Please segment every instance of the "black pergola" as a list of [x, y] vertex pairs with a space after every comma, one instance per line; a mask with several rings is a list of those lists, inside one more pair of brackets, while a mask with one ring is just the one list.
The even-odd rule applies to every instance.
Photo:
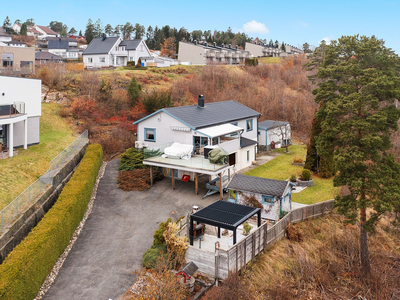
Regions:
[[258, 228], [261, 224], [261, 209], [233, 203], [222, 201], [220, 200], [190, 215], [190, 245], [193, 245], [193, 222], [196, 221], [199, 223], [203, 223], [218, 227], [218, 238], [220, 238], [220, 228], [227, 229], [233, 231], [233, 244], [236, 244], [236, 233], [237, 227], [243, 223], [256, 214], [257, 214], [258, 218]]

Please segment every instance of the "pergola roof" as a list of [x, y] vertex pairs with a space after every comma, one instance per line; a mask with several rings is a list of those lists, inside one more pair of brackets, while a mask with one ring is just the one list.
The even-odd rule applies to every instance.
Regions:
[[233, 230], [257, 213], [261, 209], [238, 204], [222, 201], [220, 200], [206, 207], [191, 215], [194, 221], [197, 221], [226, 229]]
[[257, 214], [258, 218], [258, 228], [261, 224], [261, 209], [224, 201], [220, 200], [190, 215], [190, 245], [193, 245], [193, 222], [196, 221], [200, 223], [203, 223], [218, 227], [218, 238], [220, 238], [220, 228], [231, 230], [234, 232], [233, 237], [233, 244], [236, 244], [236, 230], [238, 226], [242, 224], [250, 218], [256, 214]]

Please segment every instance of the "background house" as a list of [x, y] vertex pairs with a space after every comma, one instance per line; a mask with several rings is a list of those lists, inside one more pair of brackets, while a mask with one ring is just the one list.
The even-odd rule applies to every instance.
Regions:
[[189, 62], [194, 65], [222, 64], [234, 65], [239, 64], [244, 64], [246, 58], [251, 58], [251, 53], [247, 51], [242, 50], [237, 47], [233, 47], [230, 45], [225, 46], [224, 44], [217, 46], [216, 43], [210, 44], [206, 42], [202, 43], [195, 42], [193, 43], [183, 42], [179, 42], [178, 60], [182, 62]]
[[274, 142], [275, 148], [279, 148], [283, 146], [287, 143], [290, 144], [291, 142], [291, 128], [289, 123], [287, 122], [271, 120], [267, 120], [259, 123], [258, 126], [259, 138], [258, 138], [260, 149], [271, 151], [271, 143]]
[[[193, 145], [193, 154], [202, 155], [206, 157], [209, 151], [217, 146], [225, 150], [229, 155], [229, 165], [238, 170], [242, 169], [250, 165], [255, 160], [257, 147], [257, 124], [260, 113], [249, 108], [233, 100], [210, 103], [204, 103], [204, 97], [201, 96], [197, 105], [177, 107], [164, 108], [132, 124], [137, 124], [137, 141], [150, 148], [156, 146], [161, 147], [169, 143], [176, 142], [183, 144]], [[181, 177], [182, 171], [176, 177]]]
[[48, 43], [47, 47], [49, 52], [53, 54], [57, 55], [65, 59], [78, 59], [79, 55], [78, 44], [76, 40], [71, 38], [49, 37], [47, 39]]
[[85, 67], [92, 68], [97, 68], [113, 66], [115, 67], [122, 66], [126, 66], [128, 61], [133, 61], [137, 63], [140, 57], [151, 56], [149, 49], [143, 40], [129, 40], [123, 41], [121, 37], [108, 37], [104, 35], [102, 38], [94, 38], [83, 53], [83, 60], [85, 64]]
[[[4, 76], [0, 76], [0, 142], [5, 147], [12, 149], [16, 147], [24, 147], [25, 150], [29, 144], [30, 145], [39, 143], [39, 121], [41, 114], [41, 80], [35, 79]], [[13, 152], [9, 150], [9, 155], [12, 156]]]
[[245, 47], [246, 50], [250, 52], [253, 57], [284, 57], [295, 54], [303, 54], [304, 52], [300, 49], [290, 45], [285, 44], [285, 51], [280, 48], [275, 48], [265, 44], [256, 41], [253, 43], [246, 42]]
[[65, 60], [61, 57], [52, 53], [43, 51], [40, 51], [35, 53], [35, 64], [41, 65], [47, 63], [60, 63], [64, 61]]
[[270, 220], [278, 221], [283, 212], [288, 212], [291, 210], [292, 202], [291, 198], [292, 192], [292, 188], [294, 184], [289, 181], [276, 180], [239, 174], [235, 174], [231, 181], [227, 187], [229, 191], [229, 199], [228, 201], [240, 204], [247, 205], [249, 204], [249, 199], [252, 198], [259, 202], [263, 207], [261, 214], [262, 217]]
[[23, 74], [29, 74], [35, 72], [35, 48], [22, 47], [0, 46], [0, 73], [9, 72], [15, 72]]

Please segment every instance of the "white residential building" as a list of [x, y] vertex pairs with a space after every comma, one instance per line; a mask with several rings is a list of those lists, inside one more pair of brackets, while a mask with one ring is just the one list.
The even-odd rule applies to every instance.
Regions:
[[264, 148], [269, 151], [274, 148], [280, 148], [286, 145], [291, 143], [291, 128], [289, 123], [287, 122], [271, 120], [267, 120], [265, 121], [259, 122], [258, 127], [259, 143], [260, 149]]
[[94, 38], [83, 53], [83, 61], [86, 68], [97, 68], [113, 66], [126, 66], [128, 61], [138, 62], [139, 58], [151, 56], [151, 54], [144, 40], [129, 40], [123, 41], [121, 37], [106, 37], [105, 35], [101, 38]]
[[[175, 142], [193, 147], [193, 157], [187, 162], [177, 159], [157, 158], [145, 163], [156, 166], [172, 169], [176, 171], [174, 175], [178, 179], [187, 173], [192, 181], [197, 173], [202, 174], [215, 175], [216, 170], [211, 165], [211, 171], [208, 167], [208, 152], [217, 147], [221, 148], [230, 155], [224, 170], [230, 169], [237, 171], [249, 166], [256, 159], [257, 143], [257, 128], [259, 113], [233, 100], [209, 103], [204, 103], [204, 97], [200, 96], [197, 105], [165, 108], [157, 111], [150, 115], [135, 122], [137, 126], [137, 140], [140, 145], [144, 145], [150, 148], [161, 148], [165, 145]], [[202, 165], [195, 166], [197, 157], [205, 157]], [[184, 165], [180, 165], [180, 161], [183, 161]]]
[[22, 147], [26, 150], [28, 145], [38, 144], [40, 139], [39, 132], [39, 121], [41, 114], [41, 80], [34, 79], [4, 76], [0, 76], [0, 140], [1, 146], [9, 149], [9, 156], [12, 157], [13, 153], [12, 149], [16, 147]]

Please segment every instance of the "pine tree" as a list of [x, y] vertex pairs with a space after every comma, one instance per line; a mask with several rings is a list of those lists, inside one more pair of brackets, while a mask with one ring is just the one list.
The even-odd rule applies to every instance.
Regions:
[[285, 43], [283, 41], [281, 45], [281, 51], [282, 49], [285, 53], [286, 51]]
[[7, 30], [10, 26], [11, 28], [11, 23], [9, 18], [7, 15], [6, 18], [3, 23], [3, 28], [4, 26]]
[[89, 19], [87, 25], [86, 24], [85, 37], [88, 44], [92, 41], [95, 36], [95, 28], [93, 23], [91, 19]]
[[130, 99], [130, 103], [132, 107], [136, 105], [138, 103], [141, 91], [141, 88], [140, 83], [139, 85], [134, 77], [133, 76], [128, 87], [128, 95]]
[[20, 34], [24, 36], [28, 35], [27, 34], [27, 24], [25, 23], [23, 23], [21, 27]]
[[[334, 186], [347, 186], [349, 190], [349, 195], [336, 197], [335, 205], [340, 213], [344, 215], [349, 223], [359, 222], [360, 228], [360, 243], [361, 263], [364, 274], [368, 277], [370, 273], [370, 265], [367, 236], [367, 231], [372, 231], [377, 221], [384, 213], [398, 209], [400, 205], [400, 167], [390, 152], [391, 146], [390, 135], [398, 129], [397, 122], [400, 117], [400, 111], [394, 106], [394, 101], [400, 97], [400, 59], [392, 50], [385, 47], [383, 41], [378, 39], [374, 36], [370, 37], [356, 35], [342, 37], [325, 46], [324, 56], [317, 72], [318, 88], [313, 91], [324, 114], [321, 124], [322, 133], [317, 137], [317, 149], [328, 149], [328, 145], [334, 145], [334, 161], [339, 172], [334, 179]], [[367, 217], [367, 208], [369, 212]]]

